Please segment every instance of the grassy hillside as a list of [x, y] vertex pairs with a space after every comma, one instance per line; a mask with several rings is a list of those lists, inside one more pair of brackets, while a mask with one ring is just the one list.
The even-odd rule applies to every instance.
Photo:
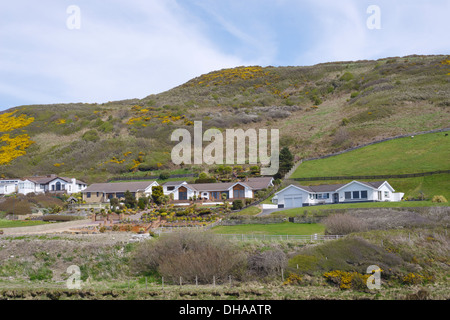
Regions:
[[[174, 144], [169, 138], [175, 128], [193, 129], [193, 121], [203, 120], [203, 128], [274, 128], [280, 130], [281, 146], [288, 146], [299, 157], [319, 156], [387, 137], [446, 127], [450, 120], [448, 108], [450, 99], [450, 92], [447, 88], [450, 80], [450, 60], [448, 56], [409, 56], [368, 61], [326, 63], [308, 67], [241, 67], [216, 71], [203, 75], [169, 91], [139, 99], [111, 102], [100, 104], [70, 104], [21, 106], [5, 112], [0, 120], [0, 174], [9, 177], [20, 177], [25, 175], [55, 173], [84, 179], [88, 182], [105, 181], [110, 177], [140, 171], [148, 174], [153, 171], [179, 169], [170, 162], [170, 152]], [[203, 170], [199, 167], [189, 166], [191, 170]]]
[[430, 134], [418, 135], [413, 138], [401, 138], [372, 145], [343, 154], [319, 160], [307, 161], [301, 164], [291, 177], [292, 178], [321, 177], [334, 176], [368, 175], [378, 175], [401, 174], [427, 172], [442, 170], [450, 170], [450, 137], [445, 135], [449, 133], [432, 133]]

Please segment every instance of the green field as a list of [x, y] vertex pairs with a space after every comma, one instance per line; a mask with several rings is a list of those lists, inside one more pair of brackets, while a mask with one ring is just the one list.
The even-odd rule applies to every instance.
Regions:
[[231, 226], [219, 226], [211, 229], [214, 233], [221, 234], [254, 234], [277, 235], [302, 235], [323, 234], [325, 229], [323, 225], [319, 224], [300, 224], [285, 222], [286, 223], [270, 224], [250, 224]]
[[400, 202], [373, 202], [359, 203], [337, 204], [323, 205], [295, 208], [279, 211], [272, 213], [272, 215], [277, 216], [295, 216], [307, 212], [311, 213], [312, 212], [319, 214], [323, 210], [341, 209], [368, 208], [387, 208], [410, 207], [412, 208], [419, 207], [448, 206], [448, 203], [434, 203], [430, 201], [415, 201], [407, 202], [404, 201]]
[[401, 174], [427, 172], [439, 170], [450, 170], [450, 138], [443, 133], [434, 133], [415, 136], [414, 138], [401, 138], [369, 146], [339, 155], [323, 159], [308, 161], [301, 164], [290, 178], [322, 177], [337, 176]]
[[25, 227], [45, 224], [48, 222], [38, 221], [14, 221], [10, 220], [0, 219], [0, 229], [3, 228], [4, 228]]

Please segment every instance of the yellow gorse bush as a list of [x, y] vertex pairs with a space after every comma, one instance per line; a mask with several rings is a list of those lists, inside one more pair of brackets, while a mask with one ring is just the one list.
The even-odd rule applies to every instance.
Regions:
[[13, 115], [17, 112], [13, 110], [13, 112], [1, 114], [0, 117], [0, 132], [8, 132], [21, 128], [25, 127], [32, 123], [35, 119], [32, 117], [28, 117], [25, 115], [15, 116]]
[[[3, 144], [0, 148], [0, 165], [4, 165], [8, 164], [15, 159], [26, 154], [25, 149], [34, 143], [30, 138], [28, 134], [23, 134], [12, 137], [11, 135], [4, 133], [0, 138], [0, 142]], [[26, 127], [34, 121], [34, 117], [28, 117], [24, 114], [17, 116], [13, 115], [17, 112], [15, 111], [6, 113], [0, 115], [0, 132], [9, 132]]]
[[260, 78], [269, 75], [269, 72], [264, 70], [264, 68], [257, 66], [252, 66], [250, 67], [240, 67], [229, 69], [225, 69], [206, 74], [199, 77], [198, 81], [192, 82], [191, 86], [199, 85], [203, 86], [218, 85], [226, 85], [234, 82], [240, 80], [247, 80], [251, 79]]
[[354, 282], [356, 279], [363, 281], [365, 284], [370, 276], [369, 274], [364, 275], [357, 272], [347, 272], [338, 270], [334, 270], [334, 271], [327, 272], [323, 274], [326, 280], [333, 283], [338, 284], [340, 289], [351, 289]]
[[8, 164], [15, 159], [26, 154], [25, 149], [34, 143], [27, 134], [19, 135], [11, 138], [9, 134], [5, 134], [0, 137], [0, 142], [6, 143], [0, 149], [0, 165], [4, 165]]

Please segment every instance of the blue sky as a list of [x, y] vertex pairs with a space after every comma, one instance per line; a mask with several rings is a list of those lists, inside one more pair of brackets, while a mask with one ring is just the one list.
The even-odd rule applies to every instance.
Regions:
[[[450, 54], [449, 0], [420, 1], [416, 0], [372, 1], [360, 0], [133, 0], [126, 1], [107, 0], [16, 0], [0, 2], [0, 111], [18, 105], [81, 102], [91, 103], [143, 97], [170, 89], [204, 73], [219, 69], [244, 65], [278, 66], [311, 65], [323, 62], [373, 59], [414, 54]], [[380, 29], [369, 29], [366, 23], [371, 14], [366, 11], [371, 4], [380, 8]], [[79, 29], [70, 29], [66, 24], [73, 16], [73, 11], [66, 11], [71, 4], [79, 7]]]

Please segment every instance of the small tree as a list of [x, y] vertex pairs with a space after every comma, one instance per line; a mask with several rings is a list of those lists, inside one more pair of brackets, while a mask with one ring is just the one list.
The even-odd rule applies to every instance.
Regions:
[[129, 190], [127, 190], [124, 195], [125, 199], [125, 206], [128, 208], [136, 208], [137, 203], [136, 198]]
[[279, 179], [281, 178], [293, 167], [294, 163], [294, 158], [288, 147], [283, 147], [280, 152], [279, 159], [279, 170], [277, 174], [275, 175], [275, 179]]
[[138, 199], [138, 203], [137, 205], [140, 210], [142, 210], [146, 209], [147, 205], [148, 205], [149, 201], [147, 197], [141, 197]]
[[228, 211], [228, 195], [226, 193], [222, 193], [221, 196], [224, 206], [225, 211]]
[[116, 209], [117, 206], [118, 208], [119, 204], [119, 199], [115, 197], [113, 198], [111, 198], [110, 201], [110, 206], [112, 209]]
[[154, 203], [158, 205], [160, 205], [162, 202], [162, 196], [164, 195], [163, 188], [162, 186], [153, 186], [152, 189], [152, 198]]

